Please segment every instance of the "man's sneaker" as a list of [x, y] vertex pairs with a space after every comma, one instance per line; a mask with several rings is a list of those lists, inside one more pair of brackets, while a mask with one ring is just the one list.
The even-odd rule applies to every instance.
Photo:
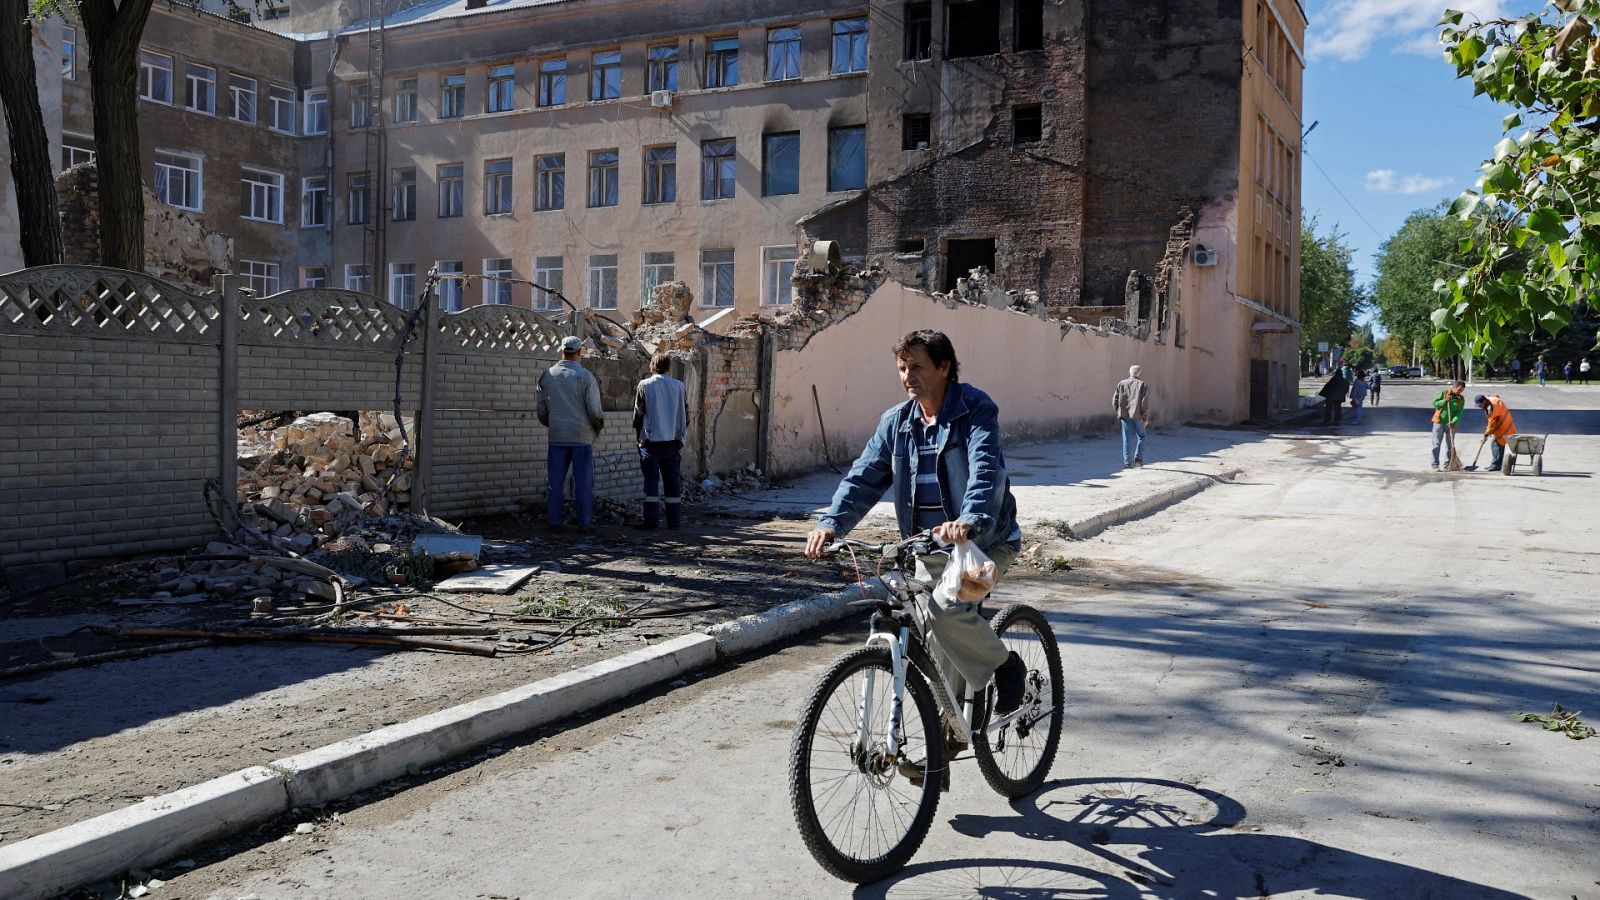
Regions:
[[1133, 466], [1136, 468], [1142, 468], [1144, 465], [1144, 461], [1137, 457], [1134, 461]]
[[1013, 650], [1006, 660], [995, 670], [994, 681], [996, 692], [995, 711], [1002, 715], [1015, 711], [1021, 704], [1025, 691], [1027, 666]]

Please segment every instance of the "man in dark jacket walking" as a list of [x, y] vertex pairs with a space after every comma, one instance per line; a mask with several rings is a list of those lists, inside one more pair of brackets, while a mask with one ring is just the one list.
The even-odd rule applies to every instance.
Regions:
[[1349, 384], [1341, 370], [1336, 370], [1318, 394], [1324, 399], [1323, 414], [1323, 425], [1342, 425], [1342, 406], [1348, 394]]

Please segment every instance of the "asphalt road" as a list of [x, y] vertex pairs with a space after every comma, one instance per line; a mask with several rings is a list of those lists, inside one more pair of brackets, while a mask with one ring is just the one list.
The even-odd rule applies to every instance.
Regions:
[[[288, 822], [169, 881], [158, 897], [847, 897], [1372, 897], [1377, 898], [1600, 897], [1600, 738], [1579, 742], [1513, 719], [1560, 703], [1600, 724], [1600, 612], [1597, 608], [1600, 389], [1501, 387], [1523, 430], [1553, 433], [1544, 477], [1427, 472], [1426, 404], [1438, 386], [1391, 382], [1364, 426], [1261, 438], [1243, 479], [1071, 548], [1080, 566], [1059, 581], [1010, 581], [1007, 596], [1045, 608], [1065, 648], [1069, 720], [1051, 781], [1040, 793], [1010, 805], [988, 790], [972, 763], [958, 763], [929, 838], [909, 868], [886, 883], [855, 889], [822, 873], [802, 848], [787, 804], [785, 763], [794, 716], [817, 674], [859, 637], [859, 622], [651, 697], [604, 718], [523, 742], [405, 790], [318, 816], [309, 835]], [[1481, 414], [1469, 410], [1465, 432], [1481, 428]]]

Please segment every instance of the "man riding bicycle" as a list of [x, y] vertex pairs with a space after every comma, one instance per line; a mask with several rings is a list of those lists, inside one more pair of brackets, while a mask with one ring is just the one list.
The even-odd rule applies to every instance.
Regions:
[[[959, 364], [949, 338], [939, 331], [919, 330], [906, 335], [893, 348], [901, 384], [910, 399], [886, 411], [863, 451], [837, 489], [830, 508], [807, 538], [806, 556], [817, 559], [831, 541], [848, 533], [891, 487], [901, 538], [930, 529], [943, 541], [956, 544], [971, 540], [993, 560], [1002, 575], [1021, 549], [1021, 535], [1001, 449], [997, 406], [985, 393], [958, 381]], [[1024, 696], [1027, 667], [1015, 652], [1009, 652], [972, 603], [962, 603], [959, 597], [922, 596], [939, 655], [969, 684], [980, 690], [994, 676], [997, 713], [1006, 714], [1018, 708]], [[919, 557], [915, 578], [936, 584], [948, 557]]]

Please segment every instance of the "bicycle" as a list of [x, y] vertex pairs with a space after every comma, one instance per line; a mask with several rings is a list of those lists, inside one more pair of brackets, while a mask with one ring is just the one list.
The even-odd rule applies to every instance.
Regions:
[[902, 868], [926, 838], [942, 792], [949, 789], [949, 764], [969, 745], [989, 786], [1011, 800], [1036, 791], [1045, 781], [1058, 749], [1062, 725], [1062, 669], [1059, 648], [1047, 620], [1038, 610], [1023, 604], [1008, 605], [993, 618], [991, 626], [1028, 666], [1024, 698], [1017, 710], [990, 718], [994, 689], [966, 687], [961, 704], [954, 703], [955, 690], [930, 651], [923, 606], [915, 598], [931, 594], [934, 586], [911, 577], [917, 557], [946, 553], [926, 531], [902, 541], [878, 545], [845, 539], [828, 544], [826, 555], [854, 547], [891, 563], [878, 577], [888, 594], [884, 600], [863, 599], [851, 606], [873, 609], [865, 645], [845, 655], [828, 670], [811, 694], [796, 725], [790, 753], [790, 799], [805, 846], [824, 869], [842, 880], [862, 884], [881, 880]]

